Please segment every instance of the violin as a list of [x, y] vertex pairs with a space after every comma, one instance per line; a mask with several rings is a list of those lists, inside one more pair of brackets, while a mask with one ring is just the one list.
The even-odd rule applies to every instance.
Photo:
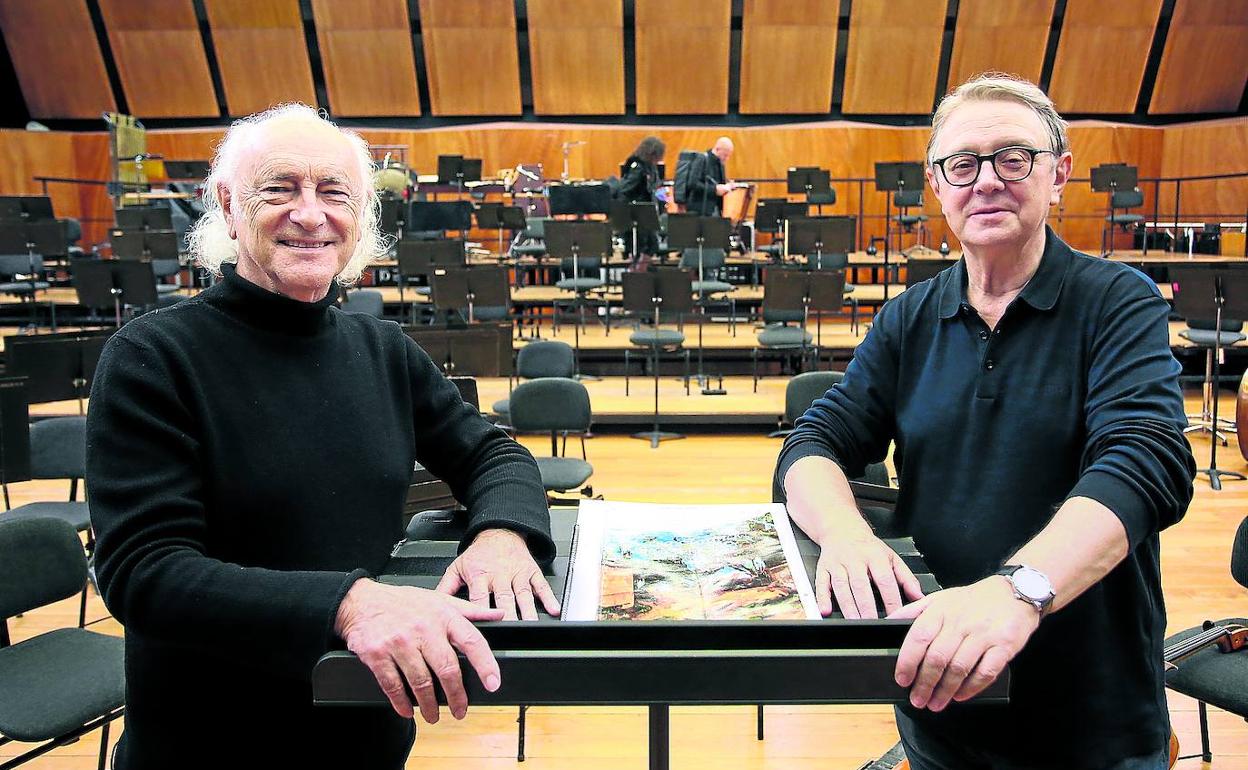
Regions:
[[[1202, 631], [1188, 638], [1167, 646], [1163, 650], [1163, 662], [1166, 670], [1177, 669], [1180, 662], [1185, 658], [1208, 646], [1215, 645], [1221, 653], [1228, 653], [1244, 649], [1248, 644], [1248, 627], [1236, 624], [1218, 625], [1207, 619], [1202, 625]], [[1173, 730], [1170, 737], [1169, 767], [1173, 767], [1179, 753], [1179, 743]], [[1237, 420], [1241, 418], [1245, 396], [1245, 383], [1248, 383], [1248, 372], [1242, 381], [1237, 406]]]

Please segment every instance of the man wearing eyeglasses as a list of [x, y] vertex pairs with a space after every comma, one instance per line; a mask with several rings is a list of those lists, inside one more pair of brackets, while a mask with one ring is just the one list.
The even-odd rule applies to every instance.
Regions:
[[[875, 618], [877, 590], [888, 617], [914, 619], [898, 657], [895, 678], [910, 694], [895, 716], [913, 770], [1032, 768], [1166, 768], [1169, 729], [1161, 662], [1165, 615], [1160, 580], [1158, 531], [1180, 520], [1190, 501], [1195, 465], [1183, 436], [1183, 404], [1167, 333], [1168, 306], [1152, 283], [1131, 268], [1074, 252], [1045, 223], [1071, 175], [1072, 158], [1063, 121], [1046, 95], [1032, 83], [1001, 76], [980, 76], [947, 95], [935, 112], [925, 175], [962, 247], [963, 260], [883, 306], [840, 383], [812, 405], [781, 450], [776, 473], [794, 521], [822, 547], [815, 583], [822, 612], [836, 607], [848, 618]], [[915, 576], [874, 534], [857, 509], [846, 480], [884, 457], [893, 440], [900, 492], [896, 515], [913, 537], [944, 590], [923, 596]], [[1009, 665], [1011, 681], [1009, 705], [967, 704]]]

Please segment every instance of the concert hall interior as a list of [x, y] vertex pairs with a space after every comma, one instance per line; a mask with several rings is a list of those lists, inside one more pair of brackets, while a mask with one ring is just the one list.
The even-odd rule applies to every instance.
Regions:
[[[1156, 302], [1155, 325], [1115, 325], [1093, 346], [1072, 323], [1030, 352], [1015, 346], [996, 374], [1020, 384], [1014, 366], [1032, 373], [1013, 395], [1015, 405], [1034, 399], [1031, 415], [998, 419], [991, 442], [947, 473], [977, 480], [1066, 436], [1054, 424], [1086, 410], [1069, 479], [1080, 479], [1099, 436], [1090, 392], [1110, 378], [1089, 361], [1104, 345], [1154, 363], [1134, 346], [1157, 342], [1188, 421], [1173, 425], [1192, 502], [1172, 516], [1149, 503], [1150, 529], [1130, 547], [1146, 551], [1158, 528], [1165, 641], [1206, 621], [1232, 621], [1217, 649], [1184, 656], [1167, 680], [1164, 691], [1179, 767], [1248, 768], [1248, 697], [1206, 706], [1169, 679], [1222, 652], [1248, 688], [1248, 0], [0, 0], [0, 767], [52, 740], [31, 768], [127, 767], [111, 755], [128, 719], [121, 702], [84, 714], [69, 732], [36, 736], [45, 663], [12, 654], [57, 628], [109, 636], [120, 688], [120, 640], [128, 631], [101, 598], [95, 559], [90, 437], [126, 427], [113, 412], [90, 421], [103, 399], [169, 404], [198, 387], [170, 374], [97, 377], [128, 333], [188, 317], [232, 279], [197, 263], [191, 234], [215, 204], [204, 194], [218, 147], [236, 119], [299, 102], [366, 141], [382, 247], [352, 285], [330, 284], [336, 319], [364, 313], [379, 335], [420, 347], [467, 403], [536, 457], [551, 510], [567, 514], [583, 501], [753, 505], [773, 502], [773, 474], [852, 393], [882, 399], [901, 380], [931, 389], [950, 381], [937, 371], [993, 366], [1001, 329], [1037, 334], [1043, 278], [1063, 243], [1089, 257], [1087, 270], [1138, 277], [1140, 303]], [[745, 695], [671, 707], [613, 700], [606, 676], [600, 701], [548, 706], [505, 700], [472, 705], [466, 718], [419, 725], [406, 767], [491, 770], [523, 763], [536, 768], [896, 768], [893, 693], [766, 704]], [[1052, 204], [1036, 202], [1040, 237], [1032, 272], [995, 314], [974, 302], [983, 234], [960, 207], [994, 183], [1001, 190], [1037, 189], [1053, 176]], [[952, 136], [1005, 135], [969, 110], [1021, 101], [958, 102], [934, 139], [933, 111], [952, 90], [981, 73], [1003, 73], [1036, 84], [1066, 121], [1069, 151], [1011, 135], [988, 145]], [[48, 564], [3, 564], [27, 547], [4, 530], [47, 513], [72, 523], [90, 561], [85, 587], [23, 606], [16, 587]], [[390, 372], [364, 370], [346, 355], [332, 363], [369, 390], [349, 409], [326, 396], [315, 419], [327, 432], [369, 430], [393, 410], [383, 402]], [[946, 298], [976, 352], [923, 358], [900, 339]], [[460, 505], [447, 483], [419, 464], [404, 484], [403, 524]], [[989, 408], [978, 389], [956, 413], [844, 421], [842, 435], [886, 424], [896, 437]], [[893, 443], [869, 486], [900, 508], [910, 507]], [[362, 485], [300, 475], [301, 495], [348, 501]], [[854, 379], [870, 353], [893, 366], [887, 388]], [[171, 466], [193, 458], [206, 488], [232, 472], [194, 454], [168, 453]], [[880, 513], [914, 549], [925, 577], [923, 535]], [[228, 732], [202, 739], [230, 747], [246, 768], [249, 747]], [[213, 654], [249, 657], [249, 628]], [[1157, 489], [1154, 479], [1114, 469], [1122, 488]], [[230, 221], [236, 252], [262, 225]], [[1060, 745], [1072, 738], [1037, 727], [1037, 742]], [[199, 746], [185, 745], [179, 764], [197, 767]], [[912, 449], [913, 465], [950, 460]], [[307, 465], [299, 457], [280, 458], [284, 475]], [[75, 432], [48, 448], [52, 426]], [[956, 162], [978, 164], [954, 185]], [[1095, 307], [1067, 308], [1091, 325]], [[1050, 515], [1072, 487], [1054, 490]]]

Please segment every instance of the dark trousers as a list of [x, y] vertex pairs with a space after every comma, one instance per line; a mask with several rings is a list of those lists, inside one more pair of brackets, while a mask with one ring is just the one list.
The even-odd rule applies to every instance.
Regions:
[[[1022, 770], [1034, 766], [1017, 764], [1017, 760], [983, 751], [971, 746], [962, 745], [912, 720], [900, 710], [895, 709], [896, 723], [911, 770]], [[1169, 746], [1163, 746], [1159, 753], [1137, 757], [1129, 757], [1103, 768], [1103, 770], [1167, 770], [1169, 763]], [[1026, 756], [1026, 747], [1019, 747], [1021, 755]]]

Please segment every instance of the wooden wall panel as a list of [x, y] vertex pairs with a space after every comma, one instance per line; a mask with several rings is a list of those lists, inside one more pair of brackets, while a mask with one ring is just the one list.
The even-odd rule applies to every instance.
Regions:
[[1236, 112], [1248, 80], [1248, 57], [1243, 52], [1248, 49], [1248, 0], [1177, 0], [1172, 17], [1149, 108], [1151, 114]]
[[420, 0], [421, 27], [432, 114], [437, 115], [519, 115], [522, 111], [514, 4], [513, 0]]
[[[1169, 177], [1239, 173], [1248, 173], [1248, 118], [1233, 119], [1171, 126], [1166, 128], [1161, 167], [1162, 175]], [[1199, 181], [1189, 181], [1181, 184], [1180, 211], [1184, 218], [1197, 214], [1203, 214], [1226, 221], [1241, 220], [1248, 215], [1248, 178]], [[1168, 215], [1173, 216], [1174, 184], [1168, 183], [1162, 187], [1161, 206], [1163, 220]]]
[[947, 0], [855, 0], [851, 12], [842, 110], [847, 114], [927, 114], [933, 109]]
[[637, 0], [635, 7], [636, 49], [636, 105], [638, 114], [725, 114], [728, 110], [729, 60], [731, 11], [731, 0]]
[[743, 11], [742, 49], [740, 79], [740, 113], [745, 114], [818, 114], [830, 111], [836, 53], [839, 4], [836, 0], [745, 0]]
[[[204, 0], [228, 111], [230, 115], [240, 116], [262, 111], [275, 104], [296, 101], [315, 106], [316, 98], [298, 0]], [[263, 66], [257, 66], [257, 54], [263, 51]]]
[[102, 112], [117, 110], [98, 41], [84, 0], [43, 0], [37, 3], [26, 0], [0, 0], [0, 27], [29, 112], [33, 118], [98, 118]]
[[198, 24], [191, 0], [98, 0], [108, 32], [112, 53], [131, 113], [139, 117], [218, 117], [219, 110]]
[[619, 115], [625, 112], [623, 57], [623, 9], [620, 0], [528, 0], [529, 43], [534, 111], [540, 115]]
[[1134, 112], [1161, 7], [1163, 0], [1118, 0], [1111, 2], [1096, 0], [1068, 0], [1048, 93], [1062, 113], [1124, 114]]
[[962, 0], [959, 7], [947, 86], [952, 89], [977, 74], [988, 71], [1006, 72], [1036, 82], [1040, 80], [1055, 0]]
[[420, 109], [409, 15], [405, 0], [312, 0], [313, 9], [330, 110], [337, 116], [419, 116]]

